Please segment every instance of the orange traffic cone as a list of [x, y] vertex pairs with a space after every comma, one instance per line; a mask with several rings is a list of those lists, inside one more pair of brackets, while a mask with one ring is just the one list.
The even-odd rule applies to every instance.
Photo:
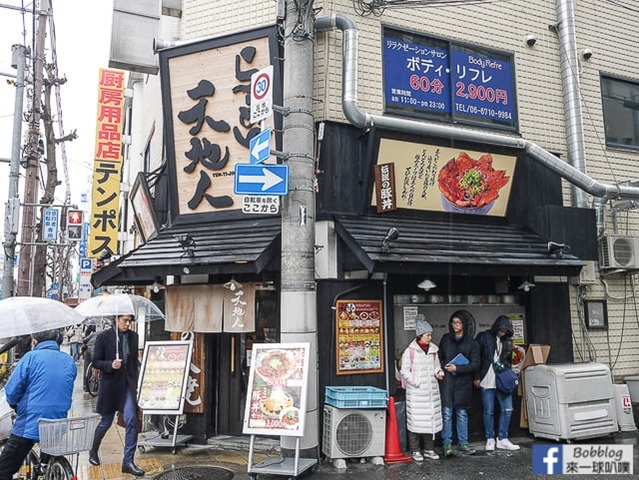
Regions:
[[389, 398], [386, 426], [386, 437], [384, 463], [389, 464], [408, 462], [413, 458], [404, 454], [401, 450], [399, 439], [394, 399], [391, 395]]

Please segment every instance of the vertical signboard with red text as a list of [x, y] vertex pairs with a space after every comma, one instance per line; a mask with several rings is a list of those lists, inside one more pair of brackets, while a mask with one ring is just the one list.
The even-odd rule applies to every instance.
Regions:
[[91, 258], [98, 257], [106, 252], [112, 254], [117, 253], [118, 249], [117, 244], [120, 186], [122, 163], [122, 131], [124, 116], [124, 104], [125, 72], [111, 69], [100, 69], [99, 79], [95, 153], [92, 188], [92, 202], [90, 226], [91, 231], [87, 256]]

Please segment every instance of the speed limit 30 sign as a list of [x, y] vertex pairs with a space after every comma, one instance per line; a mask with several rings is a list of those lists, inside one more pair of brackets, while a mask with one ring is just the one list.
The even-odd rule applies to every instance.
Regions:
[[251, 91], [250, 114], [250, 122], [255, 123], [271, 115], [273, 110], [272, 108], [273, 74], [273, 66], [271, 65], [255, 73], [251, 77]]

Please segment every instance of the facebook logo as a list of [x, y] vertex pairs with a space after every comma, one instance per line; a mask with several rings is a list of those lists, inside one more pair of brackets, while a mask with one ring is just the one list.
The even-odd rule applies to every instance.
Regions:
[[533, 445], [533, 473], [538, 474], [563, 474], [563, 458], [562, 445], [544, 444], [539, 445]]

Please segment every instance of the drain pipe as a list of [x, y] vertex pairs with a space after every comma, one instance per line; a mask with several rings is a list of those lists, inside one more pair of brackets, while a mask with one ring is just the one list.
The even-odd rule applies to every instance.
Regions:
[[454, 126], [369, 114], [359, 109], [357, 102], [358, 52], [358, 30], [355, 22], [348, 16], [341, 14], [333, 14], [315, 19], [315, 31], [327, 31], [337, 28], [343, 32], [342, 105], [345, 116], [354, 126], [367, 130], [376, 127], [388, 130], [427, 136], [437, 136], [477, 143], [482, 143], [524, 150], [531, 158], [557, 174], [582, 190], [594, 196], [609, 199], [639, 199], [639, 187], [624, 185], [612, 185], [603, 183], [596, 180], [532, 142], [525, 139], [492, 133], [470, 130]]
[[[556, 28], [559, 40], [559, 47], [563, 97], [568, 162], [579, 171], [586, 173], [585, 144], [583, 128], [583, 117], [581, 103], [578, 73], [578, 64], [575, 22], [575, 0], [556, 0], [556, 10], [558, 21]], [[585, 192], [573, 184], [571, 188], [572, 207], [588, 208], [588, 199]]]

